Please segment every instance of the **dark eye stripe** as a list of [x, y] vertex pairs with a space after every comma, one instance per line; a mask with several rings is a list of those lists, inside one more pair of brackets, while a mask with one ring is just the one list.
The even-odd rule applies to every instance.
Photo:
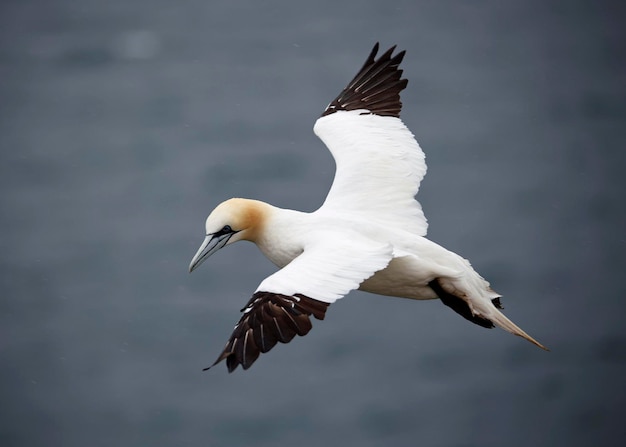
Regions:
[[222, 229], [215, 233], [213, 234], [216, 236], [220, 236], [232, 233], [235, 233], [229, 225], [225, 225]]

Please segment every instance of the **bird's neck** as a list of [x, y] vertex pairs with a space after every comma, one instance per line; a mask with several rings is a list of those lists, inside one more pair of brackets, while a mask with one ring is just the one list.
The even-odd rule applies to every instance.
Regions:
[[310, 225], [310, 214], [302, 212], [274, 207], [268, 204], [263, 204], [267, 207], [265, 210], [265, 218], [262, 225], [256, 233], [255, 238], [252, 242], [255, 242], [264, 255], [280, 268], [284, 267], [302, 252], [304, 248], [306, 235], [308, 234]]

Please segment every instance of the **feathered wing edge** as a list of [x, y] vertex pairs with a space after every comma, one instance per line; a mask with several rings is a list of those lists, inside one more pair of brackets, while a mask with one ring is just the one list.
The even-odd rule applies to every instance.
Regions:
[[341, 237], [320, 241], [313, 247], [305, 248], [304, 252], [286, 266], [263, 281], [247, 304], [242, 310], [243, 314], [219, 357], [212, 366], [225, 359], [230, 373], [240, 364], [246, 370], [254, 363], [261, 353], [269, 352], [278, 342], [288, 343], [297, 335], [304, 336], [311, 330], [312, 326], [309, 316], [322, 320], [329, 305], [360, 285], [366, 279], [387, 266], [393, 255], [392, 247], [387, 244], [374, 243], [356, 233], [347, 232]]
[[395, 45], [389, 49], [376, 60], [375, 58], [379, 48], [378, 41], [373, 48], [363, 66], [354, 78], [332, 102], [326, 108], [322, 116], [328, 115], [340, 110], [354, 110], [365, 109], [376, 115], [399, 117], [402, 106], [400, 99], [400, 93], [407, 85], [408, 79], [401, 79], [403, 71], [398, 68], [406, 52], [402, 51], [392, 57]]
[[233, 371], [240, 365], [246, 370], [254, 363], [261, 353], [265, 353], [272, 349], [278, 342], [289, 343], [296, 335], [304, 336], [311, 330], [312, 324], [309, 317], [313, 315], [317, 320], [323, 320], [329, 304], [298, 294], [292, 296], [260, 291], [255, 293], [245, 307], [241, 310], [243, 314], [219, 357], [212, 365], [203, 370], [207, 370], [225, 359], [229, 373]]

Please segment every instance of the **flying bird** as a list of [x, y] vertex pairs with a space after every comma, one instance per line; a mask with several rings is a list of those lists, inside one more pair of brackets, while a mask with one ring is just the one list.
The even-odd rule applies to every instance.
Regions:
[[279, 342], [288, 343], [297, 335], [304, 336], [312, 329], [311, 316], [322, 321], [329, 305], [355, 289], [382, 295], [422, 300], [438, 299], [468, 320], [485, 328], [499, 327], [525, 339], [543, 349], [548, 350], [501, 313], [500, 295], [474, 270], [466, 259], [426, 238], [427, 222], [420, 204], [414, 199], [426, 170], [425, 156], [413, 135], [400, 118], [401, 107], [400, 92], [408, 85], [399, 66], [406, 51], [394, 55], [395, 45], [376, 58], [380, 45], [376, 43], [364, 64], [354, 78], [326, 108], [314, 126], [314, 132], [328, 147], [336, 163], [336, 172], [328, 195], [320, 208], [311, 213], [279, 208], [257, 200], [234, 198], [221, 203], [211, 212], [206, 221], [206, 237], [189, 265], [190, 272], [221, 248], [241, 240], [254, 242], [266, 257], [281, 269], [263, 280], [242, 310], [242, 315], [227, 343], [212, 367], [225, 359], [229, 373], [240, 366], [247, 370], [262, 353], [266, 353]]

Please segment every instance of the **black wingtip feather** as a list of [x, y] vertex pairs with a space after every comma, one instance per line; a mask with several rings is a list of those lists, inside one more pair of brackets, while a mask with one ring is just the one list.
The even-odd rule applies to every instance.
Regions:
[[402, 106], [400, 99], [400, 92], [407, 86], [408, 80], [401, 78], [403, 71], [398, 68], [405, 55], [405, 50], [401, 51], [392, 57], [396, 47], [395, 45], [390, 48], [377, 59], [376, 58], [379, 48], [378, 41], [374, 46], [363, 66], [356, 75], [336, 98], [331, 102], [321, 116], [325, 116], [341, 110], [347, 111], [364, 109], [375, 115], [399, 117]]
[[320, 320], [324, 319], [325, 313], [329, 304], [298, 294], [290, 296], [266, 292], [256, 292], [242, 311], [243, 315], [233, 331], [221, 354], [213, 364], [202, 371], [206, 371], [225, 359], [228, 371], [233, 372], [240, 364], [245, 371], [255, 362], [261, 353], [269, 352], [278, 342], [288, 343], [297, 335], [302, 336], [306, 335], [312, 327], [310, 319], [311, 315]]

